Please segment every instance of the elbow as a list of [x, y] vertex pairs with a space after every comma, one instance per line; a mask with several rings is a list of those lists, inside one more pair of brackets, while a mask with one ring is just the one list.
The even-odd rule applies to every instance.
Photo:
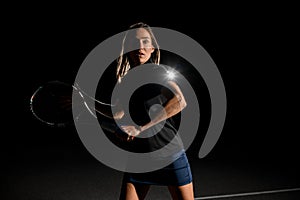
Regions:
[[182, 111], [187, 105], [187, 104], [184, 98], [183, 100], [181, 100], [180, 104]]
[[187, 103], [184, 97], [180, 95], [176, 95], [179, 105], [182, 111], [187, 105]]

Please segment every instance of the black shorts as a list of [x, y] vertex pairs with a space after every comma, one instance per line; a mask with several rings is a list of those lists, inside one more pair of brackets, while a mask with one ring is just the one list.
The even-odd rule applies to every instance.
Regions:
[[126, 173], [125, 172], [123, 181], [127, 182], [143, 184], [154, 185], [167, 185], [180, 186], [185, 185], [192, 182], [192, 176], [190, 166], [186, 155], [184, 151], [181, 156], [179, 158], [169, 165], [161, 169], [152, 172], [142, 173]]

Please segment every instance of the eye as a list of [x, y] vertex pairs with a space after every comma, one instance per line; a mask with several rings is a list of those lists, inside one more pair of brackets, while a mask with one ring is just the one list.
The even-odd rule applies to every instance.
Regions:
[[144, 45], [150, 44], [150, 40], [149, 39], [146, 39], [142, 40], [143, 44], [146, 44]]

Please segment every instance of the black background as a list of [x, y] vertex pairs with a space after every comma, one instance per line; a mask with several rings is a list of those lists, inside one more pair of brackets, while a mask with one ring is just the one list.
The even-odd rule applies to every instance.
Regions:
[[[45, 5], [36, 5], [35, 9], [23, 5], [9, 7], [11, 11], [5, 16], [3, 31], [4, 48], [2, 68], [2, 108], [6, 114], [2, 114], [2, 153], [7, 165], [22, 161], [42, 162], [50, 159], [62, 159], [78, 155], [90, 157], [73, 128], [61, 129], [50, 128], [42, 124], [33, 117], [29, 109], [29, 101], [32, 94], [39, 85], [51, 80], [73, 81], [81, 64], [90, 51], [107, 38], [126, 29], [130, 25], [139, 21], [145, 22], [152, 26], [169, 28], [184, 33], [197, 41], [207, 51], [218, 67], [225, 85], [227, 97], [227, 115], [223, 131], [219, 140], [214, 149], [203, 159], [254, 162], [259, 161], [287, 165], [294, 165], [299, 156], [298, 133], [298, 85], [296, 69], [298, 64], [296, 57], [298, 50], [295, 39], [296, 33], [296, 15], [292, 8], [279, 5], [273, 8], [266, 6], [241, 6], [236, 9], [219, 11], [215, 7], [197, 6], [190, 5], [186, 7], [179, 5], [175, 8], [171, 6], [157, 11], [156, 6], [142, 6], [137, 9], [132, 8], [130, 12], [117, 3], [112, 6], [82, 7], [76, 10], [68, 6], [64, 7]], [[198, 140], [194, 141], [188, 152], [191, 157], [197, 158], [202, 139], [204, 133], [199, 133]]]

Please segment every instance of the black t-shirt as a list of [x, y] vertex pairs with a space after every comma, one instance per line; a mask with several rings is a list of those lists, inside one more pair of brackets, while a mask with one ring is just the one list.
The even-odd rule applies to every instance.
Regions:
[[[157, 124], [144, 131], [137, 137], [131, 142], [124, 141], [120, 142], [111, 135], [108, 134], [110, 139], [121, 148], [132, 152], [141, 153], [153, 152], [153, 151], [162, 149], [163, 147], [167, 148], [167, 155], [170, 151], [175, 153], [180, 151], [183, 149], [183, 145], [178, 133], [177, 132], [177, 128], [180, 122], [180, 113], [173, 117], [169, 118], [163, 122]], [[144, 85], [140, 87], [131, 95], [129, 103], [129, 110], [130, 116], [134, 123], [141, 126], [146, 124], [151, 120], [151, 116], [155, 116], [162, 108], [168, 101], [174, 95], [171, 90], [164, 86], [165, 84], [167, 87], [167, 79], [164, 85], [162, 85], [153, 83]], [[149, 66], [152, 70], [156, 70], [155, 73], [161, 74], [166, 73], [166, 69], [162, 66]], [[124, 134], [119, 128], [119, 134]], [[115, 123], [112, 119], [110, 123]], [[126, 125], [132, 125], [130, 124], [123, 124]]]

